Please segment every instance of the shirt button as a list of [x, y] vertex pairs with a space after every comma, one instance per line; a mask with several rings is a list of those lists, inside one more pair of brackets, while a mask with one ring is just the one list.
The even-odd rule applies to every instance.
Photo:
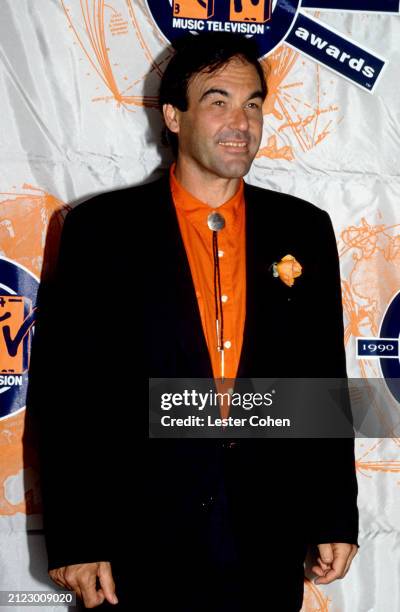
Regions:
[[221, 298], [222, 302], [224, 302], [224, 303], [228, 301], [228, 296], [226, 295], [222, 295]]
[[218, 257], [220, 257], [220, 258], [224, 256], [224, 252], [223, 250], [219, 250], [218, 253]]
[[231, 342], [228, 340], [224, 342], [224, 346], [227, 350], [228, 349], [231, 347]]

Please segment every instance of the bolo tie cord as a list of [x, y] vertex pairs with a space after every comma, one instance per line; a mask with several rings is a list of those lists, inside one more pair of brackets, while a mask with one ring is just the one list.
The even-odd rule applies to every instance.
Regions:
[[214, 230], [213, 233], [213, 248], [214, 270], [214, 287], [215, 307], [217, 342], [217, 348], [221, 355], [221, 378], [224, 379], [224, 324], [222, 302], [221, 277], [218, 250], [218, 232]]

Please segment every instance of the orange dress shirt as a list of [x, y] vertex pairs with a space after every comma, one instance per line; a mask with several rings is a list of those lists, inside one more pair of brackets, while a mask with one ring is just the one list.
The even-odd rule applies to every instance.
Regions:
[[224, 346], [225, 378], [234, 379], [238, 369], [243, 339], [246, 305], [245, 219], [244, 182], [241, 181], [239, 189], [233, 197], [217, 208], [212, 207], [198, 199], [185, 190], [175, 177], [173, 164], [170, 171], [170, 185], [181, 234], [188, 259], [202, 323], [203, 330], [211, 361], [214, 378], [221, 379], [221, 356], [217, 346], [217, 339], [214, 286], [213, 233], [206, 224], [210, 213], [217, 212], [225, 218], [225, 227], [218, 232], [218, 249], [221, 283], [222, 305], [224, 325]]

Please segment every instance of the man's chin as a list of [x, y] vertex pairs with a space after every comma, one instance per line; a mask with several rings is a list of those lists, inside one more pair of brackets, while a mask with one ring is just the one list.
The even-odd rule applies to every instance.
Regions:
[[251, 165], [252, 161], [244, 160], [231, 160], [233, 161], [221, 163], [216, 170], [218, 175], [222, 178], [241, 178], [245, 176], [249, 172]]

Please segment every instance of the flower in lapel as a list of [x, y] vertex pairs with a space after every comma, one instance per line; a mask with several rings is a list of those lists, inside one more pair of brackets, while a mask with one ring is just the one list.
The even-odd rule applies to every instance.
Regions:
[[293, 255], [288, 254], [281, 259], [279, 263], [275, 262], [272, 265], [272, 271], [274, 277], [279, 277], [287, 286], [292, 287], [294, 284], [296, 278], [302, 274], [302, 267]]

